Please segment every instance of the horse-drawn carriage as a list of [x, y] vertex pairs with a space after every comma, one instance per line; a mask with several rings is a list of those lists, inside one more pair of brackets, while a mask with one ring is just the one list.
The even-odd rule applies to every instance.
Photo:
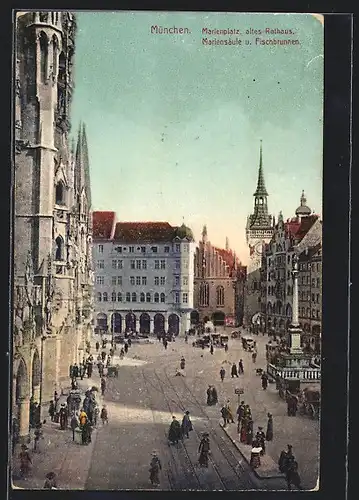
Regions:
[[255, 342], [253, 338], [247, 335], [246, 335], [242, 337], [242, 345], [244, 350], [249, 352], [253, 352], [255, 346]]
[[307, 415], [314, 419], [318, 419], [320, 414], [320, 405], [321, 393], [319, 383], [318, 385], [310, 386], [304, 388], [300, 396], [299, 407], [299, 413], [302, 415]]
[[278, 384], [279, 396], [283, 399], [287, 401], [291, 398], [296, 398], [298, 402], [298, 398], [300, 393], [300, 380], [297, 378], [285, 378], [279, 377]]
[[209, 335], [203, 335], [203, 336], [195, 340], [192, 344], [193, 347], [200, 347], [202, 348], [209, 347], [211, 343], [211, 336]]

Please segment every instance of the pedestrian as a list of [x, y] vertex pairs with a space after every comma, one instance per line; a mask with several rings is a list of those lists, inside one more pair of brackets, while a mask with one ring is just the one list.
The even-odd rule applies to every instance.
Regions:
[[103, 378], [101, 378], [101, 392], [102, 396], [104, 396], [106, 388], [106, 380]]
[[96, 405], [94, 409], [93, 416], [93, 423], [94, 427], [98, 428], [97, 427], [98, 419], [100, 411], [98, 405]]
[[42, 488], [47, 489], [57, 489], [57, 486], [56, 475], [54, 472], [50, 472], [46, 474], [45, 478], [44, 487]]
[[129, 343], [125, 342], [124, 347], [125, 354], [129, 353], [128, 352], [128, 344]]
[[100, 378], [102, 378], [104, 375], [104, 366], [102, 362], [102, 360], [98, 365], [98, 369]]
[[122, 360], [124, 356], [125, 353], [123, 348], [121, 348], [120, 353], [120, 359]]
[[189, 416], [190, 412], [188, 411], [186, 411], [183, 417], [181, 426], [182, 430], [182, 436], [187, 436], [185, 437], [189, 438], [189, 432], [193, 430], [192, 422], [191, 421]]
[[42, 426], [41, 422], [39, 422], [36, 427], [34, 433], [34, 452], [39, 451], [39, 442], [41, 438], [43, 438]]
[[261, 448], [262, 448], [261, 455], [264, 455], [266, 450], [265, 443], [265, 435], [262, 427], [258, 427], [258, 430], [256, 434], [256, 440]]
[[60, 428], [61, 430], [65, 430], [67, 428], [68, 422], [68, 414], [66, 406], [63, 402], [61, 405], [61, 407], [59, 413], [59, 418]]
[[159, 472], [162, 468], [160, 459], [158, 457], [157, 452], [155, 449], [152, 453], [152, 457], [151, 459], [149, 471], [150, 473], [150, 480], [152, 485], [157, 486], [160, 484], [159, 477]]
[[211, 342], [210, 351], [210, 352], [212, 356], [214, 352], [214, 348], [212, 343]]
[[218, 397], [216, 389], [211, 385], [209, 385], [207, 391], [206, 390], [207, 396], [207, 405], [210, 406], [215, 405], [218, 401]]
[[225, 372], [226, 374], [224, 367], [221, 367], [220, 374], [221, 381], [223, 382], [225, 377]]
[[230, 406], [230, 400], [227, 400], [226, 406], [228, 414], [228, 417], [231, 422], [232, 423], [236, 423], [234, 422], [233, 413]]
[[93, 366], [91, 361], [90, 360], [87, 364], [87, 377], [90, 378], [91, 378], [92, 374]]
[[289, 490], [293, 489], [291, 487], [292, 484], [298, 488], [300, 490], [302, 490], [301, 481], [298, 471], [298, 464], [294, 456], [291, 456], [287, 458], [286, 464], [286, 468], [285, 472], [288, 491]]
[[173, 416], [168, 435], [168, 440], [173, 444], [178, 444], [178, 442], [181, 438], [181, 428], [180, 424], [176, 418], [177, 417]]
[[266, 437], [266, 441], [272, 441], [273, 439], [273, 417], [271, 413], [269, 413], [267, 414], [268, 420], [267, 424]]
[[100, 345], [98, 341], [97, 341], [95, 345], [96, 351], [97, 353], [99, 351]]
[[268, 383], [268, 377], [266, 373], [267, 372], [263, 372], [262, 376], [261, 377], [262, 385], [262, 389], [265, 390], [267, 389]]
[[244, 401], [241, 401], [240, 404], [237, 409], [237, 429], [238, 435], [240, 432], [240, 428], [242, 420], [244, 417], [245, 408], [245, 404]]
[[203, 432], [202, 438], [200, 442], [198, 451], [200, 455], [198, 460], [200, 466], [208, 468], [208, 456], [210, 452], [210, 448], [209, 435], [206, 431], [204, 434]]
[[101, 410], [100, 416], [103, 425], [108, 424], [108, 414], [107, 410], [106, 405], [103, 405], [102, 409]]
[[247, 422], [246, 435], [246, 442], [248, 445], [252, 445], [253, 441], [253, 427], [254, 423], [250, 416]]
[[186, 333], [185, 336], [185, 343], [188, 343], [188, 337]]
[[231, 370], [231, 376], [232, 378], [237, 377], [238, 379], [238, 376], [237, 367], [235, 363], [233, 363]]
[[239, 374], [243, 374], [244, 372], [243, 361], [241, 358], [238, 365], [238, 370]]
[[76, 380], [79, 376], [79, 367], [76, 362], [73, 368], [73, 376], [75, 379], [75, 383], [76, 381]]
[[78, 426], [79, 426], [79, 422], [75, 413], [73, 413], [72, 416], [70, 423], [70, 426], [72, 430], [72, 434], [73, 442], [75, 441], [75, 431]]
[[102, 361], [104, 362], [106, 357], [106, 352], [104, 351], [101, 352]]
[[26, 478], [29, 472], [30, 468], [32, 464], [32, 460], [28, 450], [28, 447], [24, 444], [22, 445], [21, 446], [21, 451], [19, 455], [20, 463], [20, 474], [21, 478]]
[[227, 407], [224, 405], [221, 409], [221, 415], [223, 419], [223, 427], [226, 427], [229, 422], [229, 418], [228, 411]]
[[87, 421], [87, 414], [84, 409], [82, 409], [79, 416], [80, 426], [83, 427]]
[[224, 349], [227, 354], [228, 351], [228, 343], [226, 343]]
[[252, 354], [252, 359], [253, 363], [256, 363], [257, 353], [257, 352], [255, 349], [254, 352]]
[[55, 401], [51, 400], [49, 406], [48, 414], [49, 414], [51, 422], [55, 421], [54, 420], [55, 414], [55, 407], [54, 402]]
[[294, 396], [288, 396], [287, 399], [287, 415], [290, 416], [296, 416], [297, 410], [297, 398]]
[[164, 340], [164, 344], [163, 342], [165, 350], [167, 350], [168, 344], [167, 340]]

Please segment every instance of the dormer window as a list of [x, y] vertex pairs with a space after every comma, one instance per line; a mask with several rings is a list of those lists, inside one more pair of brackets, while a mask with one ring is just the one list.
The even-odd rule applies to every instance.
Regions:
[[64, 245], [63, 240], [61, 236], [58, 236], [55, 241], [56, 246], [55, 249], [55, 260], [58, 261], [64, 260]]

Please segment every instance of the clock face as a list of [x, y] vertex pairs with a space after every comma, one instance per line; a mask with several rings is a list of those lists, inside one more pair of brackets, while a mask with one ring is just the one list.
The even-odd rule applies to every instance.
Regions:
[[262, 255], [262, 242], [257, 242], [255, 245], [255, 251], [257, 255]]

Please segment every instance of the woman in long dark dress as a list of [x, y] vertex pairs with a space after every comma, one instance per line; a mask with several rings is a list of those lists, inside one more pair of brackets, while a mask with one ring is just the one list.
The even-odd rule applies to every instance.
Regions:
[[273, 439], [273, 417], [271, 413], [269, 413], [267, 414], [268, 418], [266, 434], [266, 441], [272, 441]]
[[173, 444], [178, 444], [178, 442], [181, 438], [181, 426], [175, 416], [171, 417], [173, 419], [171, 423], [168, 436], [168, 440]]

